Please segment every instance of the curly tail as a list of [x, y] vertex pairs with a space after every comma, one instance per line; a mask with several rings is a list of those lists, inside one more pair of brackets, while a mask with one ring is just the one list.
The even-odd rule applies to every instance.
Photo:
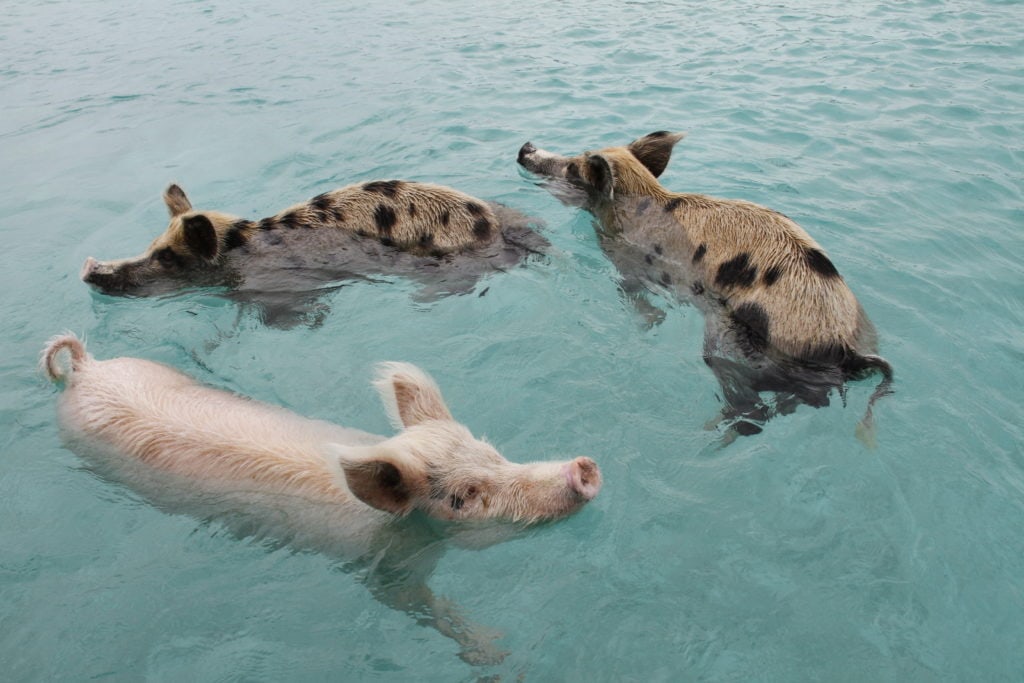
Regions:
[[67, 350], [70, 355], [70, 370], [74, 371], [80, 368], [82, 364], [90, 358], [86, 351], [83, 343], [73, 333], [67, 333], [52, 337], [47, 343], [40, 356], [40, 368], [48, 376], [51, 381], [59, 381], [65, 379], [65, 374], [64, 370], [57, 361], [58, 354], [63, 350]]
[[856, 429], [856, 436], [871, 449], [877, 445], [873, 417], [873, 406], [877, 400], [892, 393], [893, 371], [892, 366], [882, 357], [875, 355], [865, 355], [858, 358], [860, 367], [865, 370], [876, 369], [882, 373], [883, 378], [869, 399], [865, 414]]

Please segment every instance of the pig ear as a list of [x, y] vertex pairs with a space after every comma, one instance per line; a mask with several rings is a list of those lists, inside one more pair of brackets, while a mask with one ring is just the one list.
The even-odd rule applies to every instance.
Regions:
[[649, 134], [632, 142], [628, 148], [633, 155], [657, 178], [663, 173], [670, 159], [675, 144], [685, 137], [685, 133], [671, 133], [667, 131], [658, 131]]
[[177, 184], [171, 184], [165, 191], [163, 197], [172, 218], [178, 216], [191, 210], [192, 206], [185, 193]]
[[593, 154], [587, 157], [588, 177], [589, 181], [596, 190], [610, 199], [614, 199], [614, 189], [615, 179], [613, 170], [611, 165], [607, 158], [600, 154]]
[[185, 243], [193, 254], [205, 259], [213, 259], [217, 255], [219, 247], [218, 237], [215, 229], [209, 218], [201, 213], [185, 218], [182, 223]]
[[410, 427], [428, 420], [453, 420], [439, 389], [433, 380], [424, 372], [415, 366], [407, 363], [389, 362], [380, 365], [374, 384], [380, 394], [393, 425], [398, 429]]
[[329, 444], [328, 448], [336, 457], [349, 489], [360, 501], [377, 509], [397, 515], [404, 515], [412, 510], [414, 495], [410, 479], [392, 459], [383, 457], [378, 448], [372, 447], [347, 447], [337, 444]]

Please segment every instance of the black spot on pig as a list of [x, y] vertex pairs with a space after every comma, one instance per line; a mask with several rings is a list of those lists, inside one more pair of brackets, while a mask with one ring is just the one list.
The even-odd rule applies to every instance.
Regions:
[[682, 205], [683, 201], [682, 199], [677, 197], [670, 200], [666, 203], [664, 209], [666, 213], [670, 213], [675, 211], [677, 209]]
[[769, 337], [769, 320], [766, 312], [761, 305], [754, 303], [743, 303], [735, 308], [730, 315], [736, 326], [736, 331], [741, 340], [745, 342], [750, 351], [761, 354], [767, 350]]
[[663, 254], [663, 247], [659, 244], [655, 244], [654, 246], [654, 250], [656, 254], [661, 255]]
[[706, 254], [707, 250], [707, 245], [703, 243], [698, 246], [693, 256], [692, 261], [695, 264], [700, 263]]
[[283, 228], [290, 230], [297, 228], [301, 223], [297, 215], [293, 212], [290, 211], [280, 215], [277, 222]]
[[782, 269], [778, 266], [772, 266], [765, 270], [762, 279], [765, 286], [772, 286], [782, 274]]
[[667, 272], [662, 272], [660, 279], [661, 284], [665, 286], [671, 285], [672, 281], [671, 275]]
[[313, 198], [310, 202], [310, 207], [315, 220], [321, 224], [325, 224], [329, 222], [333, 216], [334, 204], [329, 194], [325, 193]]
[[377, 228], [382, 234], [389, 233], [397, 221], [396, 213], [390, 206], [383, 204], [378, 204], [374, 213], [374, 218]]
[[248, 240], [247, 235], [245, 231], [253, 224], [243, 219], [232, 224], [226, 234], [224, 246], [226, 250], [231, 250], [242, 246], [246, 244]]
[[410, 203], [408, 206], [408, 214], [411, 218], [416, 216], [417, 211], [416, 207], [414, 203]]
[[446, 209], [440, 216], [440, 221], [443, 226], [447, 227], [450, 222], [450, 211]]
[[489, 239], [491, 234], [491, 222], [485, 217], [481, 217], [474, 220], [473, 233], [477, 239], [483, 241]]
[[365, 192], [378, 193], [390, 198], [394, 198], [398, 192], [403, 183], [399, 180], [387, 180], [383, 181], [374, 181], [366, 183], [361, 187]]
[[648, 265], [652, 265], [654, 261], [654, 255], [650, 253], [649, 253], [644, 256], [645, 261]]
[[757, 268], [749, 263], [749, 254], [745, 252], [719, 265], [715, 279], [715, 284], [720, 287], [750, 287], [756, 280]]
[[813, 248], [806, 248], [805, 253], [806, 262], [811, 269], [826, 279], [839, 278], [840, 276], [836, 268], [827, 256], [820, 250]]
[[421, 235], [418, 241], [418, 246], [422, 248], [426, 249], [430, 247], [434, 244], [434, 238], [433, 234], [428, 232]]
[[333, 201], [331, 195], [328, 193], [323, 193], [313, 198], [310, 202], [310, 205], [316, 210], [320, 212], [325, 212], [333, 208]]
[[260, 230], [267, 231], [276, 229], [277, 226], [275, 220], [271, 217], [260, 219], [258, 226]]

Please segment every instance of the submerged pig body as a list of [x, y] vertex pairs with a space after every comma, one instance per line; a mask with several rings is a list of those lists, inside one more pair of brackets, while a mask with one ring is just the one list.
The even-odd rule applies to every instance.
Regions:
[[224, 286], [238, 291], [308, 291], [329, 282], [381, 275], [400, 275], [423, 281], [440, 280], [439, 292], [466, 290], [483, 274], [511, 267], [529, 255], [544, 251], [548, 242], [534, 231], [531, 219], [508, 207], [483, 201], [445, 186], [391, 179], [352, 185], [324, 193], [263, 220], [247, 220], [222, 212], [196, 210], [179, 186], [171, 185], [163, 196], [171, 217], [169, 225], [140, 257], [111, 261], [87, 260], [81, 274], [84, 281], [105, 294], [143, 296], [197, 286]]
[[598, 493], [601, 478], [595, 462], [585, 457], [566, 462], [511, 463], [452, 418], [433, 380], [412, 365], [397, 363], [384, 364], [376, 384], [401, 431], [389, 438], [299, 416], [286, 410], [208, 387], [167, 366], [135, 358], [93, 359], [74, 336], [54, 338], [44, 350], [43, 366], [53, 380], [65, 376], [56, 358], [63, 349], [69, 351], [71, 369], [59, 405], [59, 419], [66, 442], [112, 475], [167, 504], [194, 501], [228, 508], [237, 503], [256, 516], [264, 505], [267, 519], [277, 523], [282, 509], [310, 511], [322, 529], [296, 529], [292, 531], [327, 537], [361, 536], [417, 509], [432, 517], [451, 521], [492, 519], [531, 522], [570, 515]]
[[[718, 377], [728, 405], [724, 416], [741, 433], [753, 433], [774, 411], [789, 412], [798, 403], [827, 406], [829, 391], [876, 369], [885, 377], [872, 397], [859, 433], [871, 439], [871, 402], [888, 391], [892, 370], [888, 363], [877, 355], [876, 333], [858, 301], [820, 245], [795, 222], [778, 212], [750, 202], [668, 191], [657, 181], [682, 135], [659, 131], [622, 146], [566, 157], [540, 150], [528, 143], [520, 150], [519, 161], [526, 169], [548, 178], [554, 192], [569, 202], [585, 206], [598, 220], [601, 245], [621, 271], [623, 291], [635, 299], [643, 289], [668, 293], [696, 304], [705, 315], [704, 359]], [[759, 392], [776, 392], [778, 399], [774, 407], [764, 405]]]
[[[454, 522], [497, 521], [535, 522], [571, 515], [597, 494], [602, 480], [596, 463], [584, 456], [565, 462], [511, 463], [453, 419], [434, 381], [414, 366], [401, 363], [383, 364], [375, 383], [399, 432], [390, 438], [299, 416], [289, 411], [205, 386], [170, 367], [136, 358], [93, 359], [75, 336], [54, 337], [42, 352], [41, 365], [48, 377], [66, 383], [57, 408], [64, 442], [104, 476], [123, 483], [163, 509], [223, 523], [230, 531], [286, 543], [292, 548], [329, 553], [357, 571], [376, 598], [459, 643], [462, 659], [474, 664], [495, 663], [505, 656], [491, 642], [496, 635], [465, 620], [453, 603], [434, 595], [426, 583], [444, 548], [435, 531], [422, 523], [426, 517]], [[495, 542], [510, 529], [455, 524], [452, 532], [472, 535], [477, 545]], [[427, 515], [401, 523], [397, 521], [416, 509]]]

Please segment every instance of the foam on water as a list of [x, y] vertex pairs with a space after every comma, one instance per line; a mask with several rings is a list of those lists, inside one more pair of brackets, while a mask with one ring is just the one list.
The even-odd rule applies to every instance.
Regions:
[[[1011, 2], [866, 4], [523, 2], [464, 7], [441, 2], [306, 7], [268, 0], [244, 4], [140, 2], [123, 8], [92, 0], [73, 4], [14, 2], [1, 16], [0, 227], [4, 240], [0, 414], [5, 456], [0, 467], [0, 656], [11, 679], [464, 679], [489, 672], [532, 680], [1004, 680], [1024, 677], [1024, 418], [1024, 210], [1024, 34], [1019, 6]], [[214, 524], [162, 513], [120, 486], [94, 477], [58, 442], [53, 390], [34, 371], [46, 338], [66, 328], [85, 334], [96, 356], [135, 355], [172, 364], [211, 383], [370, 432], [388, 433], [388, 423], [368, 383], [374, 361], [415, 361], [437, 377], [456, 416], [516, 460], [590, 454], [604, 470], [605, 489], [582, 514], [482, 551], [449, 547], [430, 583], [474, 621], [503, 633], [504, 664], [475, 670], [455, 657], [455, 644], [379, 603], [331, 558], [237, 540]], [[563, 206], [516, 169], [516, 152], [526, 140], [565, 154], [624, 142], [659, 128], [688, 131], [661, 181], [671, 189], [753, 200], [797, 219], [826, 249], [880, 330], [882, 352], [897, 369], [896, 393], [876, 406], [879, 447], [868, 452], [852, 435], [875, 382], [854, 383], [844, 406], [801, 410], [723, 448], [704, 426], [720, 407], [715, 380], [700, 358], [703, 323], [694, 308], [669, 305], [665, 322], [649, 329], [618, 293], [617, 274], [597, 244], [589, 216]], [[93, 296], [76, 276], [85, 257], [114, 258], [139, 253], [167, 223], [159, 192], [172, 180], [181, 183], [196, 204], [254, 218], [349, 182], [391, 177], [444, 183], [544, 218], [555, 251], [546, 259], [485, 280], [470, 294], [423, 302], [410, 282], [360, 282], [328, 293], [323, 326], [276, 329], [209, 291], [145, 301]]]

